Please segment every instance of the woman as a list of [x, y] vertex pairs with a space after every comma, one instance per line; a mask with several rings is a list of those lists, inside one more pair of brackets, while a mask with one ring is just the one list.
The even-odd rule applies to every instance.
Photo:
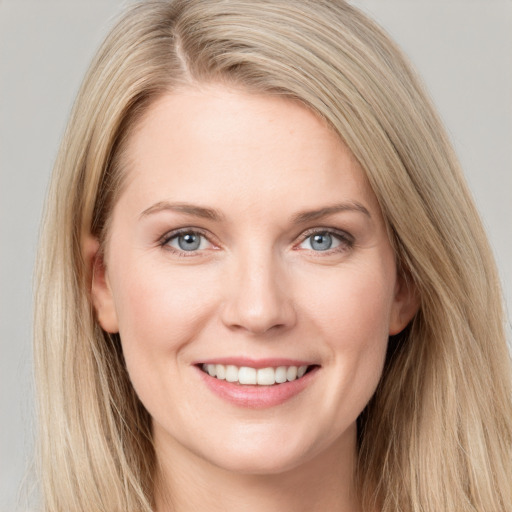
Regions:
[[441, 124], [402, 55], [377, 26], [343, 1], [241, 1], [190, 0], [143, 3], [131, 9], [108, 36], [83, 83], [55, 168], [44, 223], [39, 261], [36, 321], [36, 362], [40, 394], [42, 486], [47, 510], [314, 510], [499, 511], [512, 509], [510, 369], [498, 281], [486, 237]]

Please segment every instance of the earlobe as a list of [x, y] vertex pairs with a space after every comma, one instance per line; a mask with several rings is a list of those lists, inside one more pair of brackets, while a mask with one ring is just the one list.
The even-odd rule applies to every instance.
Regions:
[[119, 332], [117, 314], [115, 304], [106, 269], [102, 252], [98, 241], [95, 237], [89, 236], [82, 243], [84, 258], [86, 262], [88, 271], [88, 281], [90, 284], [90, 295], [98, 323], [106, 332], [113, 333]]
[[412, 280], [402, 276], [398, 276], [396, 285], [393, 305], [390, 317], [389, 331], [389, 335], [395, 335], [401, 332], [407, 326], [419, 309], [420, 305], [419, 295], [415, 285]]

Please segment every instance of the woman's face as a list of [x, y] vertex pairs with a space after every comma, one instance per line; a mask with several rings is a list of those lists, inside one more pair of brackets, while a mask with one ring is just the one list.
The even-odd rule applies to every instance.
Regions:
[[292, 100], [254, 95], [217, 86], [179, 91], [158, 99], [132, 134], [125, 161], [127, 182], [113, 212], [104, 265], [97, 261], [93, 281], [93, 297], [99, 320], [104, 330], [120, 333], [127, 368], [135, 390], [152, 417], [156, 450], [161, 457], [188, 457], [233, 471], [274, 474], [334, 454], [355, 453], [356, 419], [373, 394], [381, 375], [389, 335], [402, 331], [414, 312], [412, 296], [397, 277], [394, 256], [376, 199], [359, 165], [333, 132], [313, 113]]

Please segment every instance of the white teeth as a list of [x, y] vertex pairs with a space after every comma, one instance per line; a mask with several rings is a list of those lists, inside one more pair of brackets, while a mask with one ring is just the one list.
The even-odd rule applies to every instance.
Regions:
[[248, 367], [242, 367], [239, 369], [238, 378], [238, 382], [241, 384], [253, 384], [253, 385], [257, 383], [257, 373], [256, 369]]
[[227, 365], [226, 368], [226, 380], [229, 382], [237, 382], [238, 380], [238, 368], [235, 366], [231, 365]]
[[297, 377], [298, 368], [295, 366], [289, 366], [287, 370], [287, 379], [288, 381], [292, 381], [296, 379]]
[[257, 384], [260, 385], [271, 385], [275, 384], [275, 370], [272, 368], [264, 368], [262, 369], [258, 369], [257, 372]]
[[275, 373], [275, 379], [276, 383], [283, 383], [287, 381], [287, 367], [283, 366], [276, 368]]
[[224, 365], [218, 364], [216, 366], [216, 377], [221, 380], [224, 380], [226, 375], [226, 369]]
[[281, 366], [276, 368], [270, 367], [257, 369], [249, 367], [238, 367], [233, 365], [211, 364], [203, 364], [202, 369], [212, 377], [232, 383], [237, 382], [244, 385], [255, 385], [268, 386], [298, 379], [304, 376], [307, 370], [308, 366]]

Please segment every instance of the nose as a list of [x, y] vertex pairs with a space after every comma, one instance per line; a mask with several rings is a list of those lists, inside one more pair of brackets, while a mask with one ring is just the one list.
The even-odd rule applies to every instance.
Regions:
[[225, 295], [221, 312], [222, 321], [228, 328], [241, 330], [258, 335], [282, 332], [296, 324], [296, 312], [293, 301], [291, 289], [288, 285], [284, 265], [276, 261], [270, 256], [257, 255], [253, 250], [251, 254], [239, 261], [225, 286]]

